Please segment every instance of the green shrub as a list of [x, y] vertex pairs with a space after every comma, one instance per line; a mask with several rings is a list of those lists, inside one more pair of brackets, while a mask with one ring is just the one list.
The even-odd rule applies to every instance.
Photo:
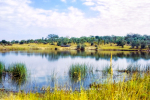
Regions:
[[80, 49], [81, 48], [79, 44], [77, 45], [77, 49]]
[[83, 44], [81, 47], [81, 50], [85, 50], [85, 46]]
[[58, 41], [57, 46], [61, 46], [61, 42], [59, 42]]

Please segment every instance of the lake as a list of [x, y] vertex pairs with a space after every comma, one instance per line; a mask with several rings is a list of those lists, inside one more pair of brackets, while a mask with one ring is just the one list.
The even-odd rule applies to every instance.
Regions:
[[[133, 65], [141, 65], [140, 69], [142, 70], [143, 69], [145, 65], [150, 64], [150, 52], [139, 52], [119, 51], [87, 51], [85, 52], [72, 50], [74, 51], [40, 51], [36, 50], [38, 51], [18, 51], [0, 52], [0, 61], [5, 63], [6, 69], [10, 64], [15, 63], [23, 63], [26, 65], [28, 74], [27, 79], [27, 80], [20, 85], [19, 85], [14, 81], [11, 80], [10, 76], [6, 74], [6, 75], [1, 76], [0, 84], [0, 88], [4, 88], [13, 91], [17, 91], [20, 89], [25, 91], [42, 92], [42, 88], [50, 86], [52, 88], [57, 87], [66, 89], [70, 88], [74, 90], [80, 88], [81, 86], [86, 89], [90, 87], [90, 84], [94, 83], [103, 83], [111, 76], [108, 74], [103, 73], [103, 70], [108, 66], [110, 66], [110, 61], [111, 55], [112, 53], [112, 61], [113, 77], [113, 81], [117, 82], [125, 79], [129, 79], [131, 77], [129, 74], [116, 71], [119, 69], [122, 70], [128, 68], [126, 67], [132, 64]], [[86, 64], [90, 66], [91, 66], [92, 72], [90, 72], [83, 78], [79, 81], [72, 79], [69, 75], [69, 69], [72, 64]]]

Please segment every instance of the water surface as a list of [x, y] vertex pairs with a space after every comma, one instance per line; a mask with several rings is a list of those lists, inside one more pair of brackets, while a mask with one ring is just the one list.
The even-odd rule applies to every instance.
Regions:
[[[106, 68], [105, 67], [110, 65], [110, 58], [112, 53], [113, 74], [113, 80], [118, 81], [123, 80], [124, 76], [128, 77], [128, 75], [124, 73], [120, 73], [114, 70], [122, 69], [126, 69], [128, 65], [133, 64], [137, 64], [143, 66], [147, 64], [150, 64], [150, 52], [138, 52], [118, 51], [88, 51], [84, 52], [78, 51], [11, 51], [9, 52], [0, 52], [0, 61], [4, 62], [6, 67], [13, 63], [23, 63], [26, 65], [28, 72], [28, 77], [26, 82], [22, 82], [22, 84], [20, 85], [16, 84], [14, 80], [13, 82], [8, 75], [3, 76], [0, 82], [0, 88], [5, 87], [3, 88], [9, 89], [14, 91], [18, 91], [20, 89], [27, 91], [31, 91], [31, 90], [40, 92], [40, 91], [42, 87], [46, 87], [48, 86], [53, 87], [56, 85], [59, 87], [63, 86], [67, 87], [71, 87], [72, 89], [79, 88], [82, 86], [85, 88], [89, 88], [90, 84], [94, 82], [98, 83], [102, 83], [108, 79], [109, 75], [102, 73], [102, 70]], [[91, 65], [93, 69], [93, 73], [88, 73], [86, 77], [80, 81], [78, 82], [75, 80], [70, 78], [69, 73], [69, 69], [72, 64], [76, 64], [77, 63], [82, 64], [86, 64]]]

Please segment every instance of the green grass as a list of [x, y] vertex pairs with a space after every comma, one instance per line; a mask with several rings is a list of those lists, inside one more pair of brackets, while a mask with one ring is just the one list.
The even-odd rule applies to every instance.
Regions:
[[10, 95], [3, 98], [5, 100], [12, 100], [10, 99], [17, 100], [150, 100], [150, 83], [150, 74], [146, 74], [146, 72], [143, 77], [139, 77], [138, 79], [136, 74], [134, 74], [131, 80], [126, 82], [122, 81], [122, 82], [115, 83], [111, 83], [99, 84], [94, 86], [87, 90], [86, 90], [82, 88], [81, 87], [81, 91], [63, 90], [55, 90], [52, 92], [49, 91], [49, 90], [45, 93], [30, 93], [32, 92], [25, 94], [27, 93], [20, 93], [20, 92], [16, 94], [10, 93]]
[[0, 74], [2, 74], [4, 72], [5, 68], [5, 66], [3, 62], [0, 62]]
[[13, 77], [25, 77], [27, 74], [27, 70], [25, 64], [21, 63], [14, 63], [16, 64], [11, 64], [8, 69], [8, 72], [12, 74]]
[[71, 79], [72, 80], [76, 82], [80, 80], [85, 78], [88, 73], [93, 71], [91, 66], [90, 66], [86, 64], [82, 64], [76, 63], [78, 64], [72, 64], [69, 69], [69, 75]]
[[12, 84], [17, 86], [21, 86], [22, 85], [26, 82], [27, 76], [27, 70], [25, 64], [21, 63], [14, 63], [16, 64], [11, 64], [8, 68], [8, 73], [12, 74], [11, 81], [12, 79]]
[[105, 74], [108, 74], [106, 73], [111, 74], [111, 66], [107, 65], [107, 66], [103, 68], [102, 72]]

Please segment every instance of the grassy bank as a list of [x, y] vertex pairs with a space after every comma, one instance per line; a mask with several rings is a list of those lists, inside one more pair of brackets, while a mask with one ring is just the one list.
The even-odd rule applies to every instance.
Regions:
[[[150, 98], [149, 93], [150, 95], [150, 75], [149, 73], [145, 73], [143, 77], [136, 77], [138, 76], [137, 74], [133, 75], [132, 79], [129, 81], [125, 82], [113, 83], [113, 84], [108, 82], [108, 83], [96, 85], [91, 88], [87, 90], [81, 89], [81, 91], [75, 91], [67, 90], [69, 91], [63, 90], [58, 90], [60, 91], [54, 90], [54, 92], [49, 92], [49, 89], [47, 89], [47, 92], [43, 94], [37, 93], [22, 93], [20, 92], [15, 94], [10, 92], [8, 95], [8, 96], [3, 97], [3, 100], [149, 100]], [[54, 88], [57, 89], [57, 88], [58, 87]]]
[[[40, 43], [41, 44], [34, 43], [31, 43], [27, 44], [13, 44], [11, 47], [10, 45], [4, 46], [0, 45], [0, 51], [7, 50], [11, 50], [9, 51], [14, 50], [76, 50], [77, 48], [77, 44], [72, 44], [74, 43], [69, 44], [72, 46], [68, 47], [65, 47], [57, 46], [56, 43], [53, 45], [48, 44], [44, 44]], [[85, 50], [108, 50], [123, 51], [142, 51], [140, 50], [145, 51], [149, 49], [141, 49], [131, 48], [131, 46], [127, 45], [125, 45], [123, 49], [121, 46], [117, 46], [117, 44], [109, 44], [97, 45], [96, 48], [94, 44], [92, 47], [89, 43], [84, 43], [85, 47]]]

